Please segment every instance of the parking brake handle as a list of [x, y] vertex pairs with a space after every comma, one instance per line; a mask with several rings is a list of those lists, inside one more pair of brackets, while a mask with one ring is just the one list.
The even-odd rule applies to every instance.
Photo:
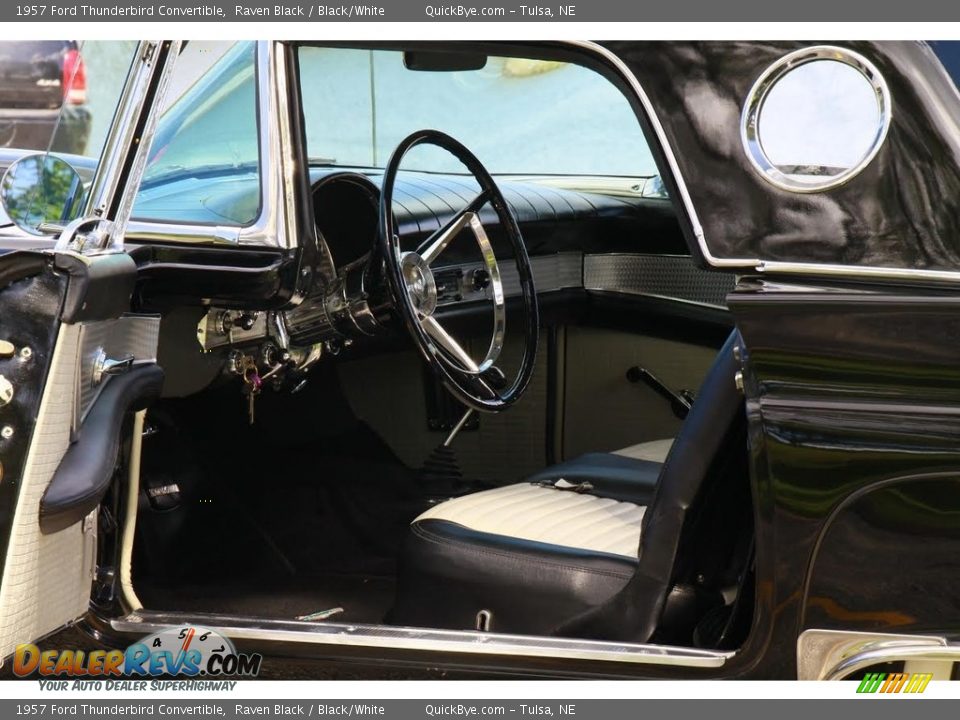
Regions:
[[644, 383], [662, 397], [669, 402], [673, 413], [679, 419], [684, 420], [691, 409], [694, 399], [693, 394], [687, 390], [673, 391], [661, 380], [648, 370], [639, 366], [632, 366], [626, 372], [626, 379], [632, 383]]

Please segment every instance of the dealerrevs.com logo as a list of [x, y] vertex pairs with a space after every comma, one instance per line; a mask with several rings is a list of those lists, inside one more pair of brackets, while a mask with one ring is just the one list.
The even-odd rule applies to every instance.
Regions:
[[194, 626], [174, 626], [143, 638], [123, 650], [117, 649], [85, 651], [64, 649], [41, 651], [35, 644], [18, 645], [14, 653], [13, 670], [18, 677], [109, 679], [170, 676], [187, 678], [229, 676], [256, 677], [260, 670], [262, 655], [237, 653], [231, 641], [213, 630]]

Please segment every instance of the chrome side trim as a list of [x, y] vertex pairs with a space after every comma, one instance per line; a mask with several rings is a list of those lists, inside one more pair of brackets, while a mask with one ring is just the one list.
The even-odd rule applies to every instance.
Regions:
[[960, 283], [960, 271], [934, 270], [922, 270], [907, 268], [852, 266], [829, 264], [785, 262], [779, 261], [760, 261], [756, 268], [757, 272], [768, 274], [813, 275], [831, 277], [854, 277], [864, 279], [921, 280], [937, 282]]
[[147, 635], [172, 625], [195, 624], [214, 629], [232, 639], [267, 642], [305, 643], [329, 646], [364, 646], [417, 651], [569, 659], [648, 665], [664, 665], [706, 668], [721, 668], [735, 653], [643, 644], [629, 644], [561, 638], [495, 634], [478, 632], [320, 622], [311, 622], [193, 613], [160, 612], [141, 610], [109, 623], [115, 632]]
[[[535, 256], [530, 258], [535, 284], [538, 294], [583, 286], [582, 277], [582, 266], [583, 256], [576, 252], [564, 252], [551, 255]], [[455, 306], [461, 303], [490, 300], [492, 291], [489, 287], [482, 290], [472, 290], [467, 282], [463, 281], [459, 285], [461, 300], [456, 300], [448, 294], [438, 298], [438, 307], [446, 307]], [[518, 297], [521, 293], [518, 271], [512, 264], [500, 269], [504, 297]], [[459, 271], [464, 279], [471, 277], [473, 272], [488, 267], [482, 262], [460, 265], [441, 266], [434, 269], [434, 277]]]
[[797, 649], [798, 680], [841, 680], [875, 664], [893, 661], [915, 661], [920, 660], [945, 663], [960, 662], [960, 646], [948, 644], [945, 638], [934, 636], [857, 632], [811, 629], [803, 632], [798, 638]]
[[630, 69], [617, 55], [595, 42], [571, 40], [561, 43], [590, 52], [603, 58], [615, 68], [639, 99], [659, 143], [667, 160], [668, 166], [680, 193], [680, 199], [691, 223], [701, 254], [712, 267], [731, 269], [738, 268], [767, 273], [784, 273], [817, 276], [861, 278], [884, 280], [914, 280], [934, 282], [960, 282], [960, 271], [930, 270], [911, 268], [889, 268], [854, 266], [794, 262], [764, 261], [757, 258], [719, 258], [713, 255], [708, 247], [702, 227], [672, 148], [649, 98]]

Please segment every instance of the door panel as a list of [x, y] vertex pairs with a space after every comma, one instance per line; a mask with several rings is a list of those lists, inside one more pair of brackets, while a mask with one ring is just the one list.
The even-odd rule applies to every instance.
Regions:
[[93, 513], [86, 521], [49, 535], [42, 534], [38, 520], [40, 500], [69, 445], [77, 369], [80, 326], [63, 325], [58, 334], [49, 374], [37, 417], [15, 508], [0, 588], [0, 656], [5, 657], [14, 652], [16, 644], [39, 637], [82, 615], [87, 609], [92, 578], [96, 525]]
[[675, 437], [682, 421], [675, 417], [668, 402], [647, 385], [630, 383], [626, 378], [628, 368], [637, 365], [650, 371], [674, 391], [684, 389], [695, 393], [717, 352], [714, 348], [615, 330], [573, 326], [566, 329], [562, 410], [561, 457], [567, 459], [589, 451], [611, 451], [641, 442]]
[[[0, 257], [0, 412], [0, 551], [3, 562], [0, 583], [0, 658], [10, 655], [17, 644], [32, 641], [83, 615], [87, 611], [95, 563], [98, 498], [87, 493], [84, 505], [68, 522], [41, 527], [42, 501], [57, 474], [85, 487], [106, 488], [114, 473], [116, 449], [120, 442], [120, 422], [110, 426], [117, 437], [105, 438], [103, 424], [92, 430], [83, 416], [100, 391], [119, 379], [105, 373], [97, 383], [97, 356], [131, 358], [134, 367], [155, 366], [158, 321], [156, 317], [131, 316], [115, 319], [129, 308], [129, 294], [111, 292], [128, 285], [124, 279], [136, 271], [132, 262], [118, 262], [114, 254], [88, 258], [65, 273], [59, 270], [71, 256], [53, 256], [36, 253], [9, 253]], [[64, 458], [84, 440], [106, 441], [98, 463], [64, 468]], [[75, 305], [84, 310], [83, 322], [63, 322], [63, 314]], [[98, 477], [85, 477], [83, 469], [97, 468]], [[101, 302], [106, 295], [112, 296], [112, 303]]]

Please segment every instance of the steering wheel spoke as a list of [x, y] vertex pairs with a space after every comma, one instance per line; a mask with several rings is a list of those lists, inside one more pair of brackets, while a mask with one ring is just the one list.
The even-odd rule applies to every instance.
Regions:
[[490, 199], [489, 193], [484, 190], [442, 227], [430, 235], [416, 251], [428, 265], [432, 264], [460, 232], [472, 223], [479, 222], [475, 215]]
[[467, 351], [447, 331], [432, 314], [420, 317], [420, 323], [426, 332], [437, 344], [441, 348], [451, 356], [468, 372], [476, 374], [480, 373], [480, 368]]

